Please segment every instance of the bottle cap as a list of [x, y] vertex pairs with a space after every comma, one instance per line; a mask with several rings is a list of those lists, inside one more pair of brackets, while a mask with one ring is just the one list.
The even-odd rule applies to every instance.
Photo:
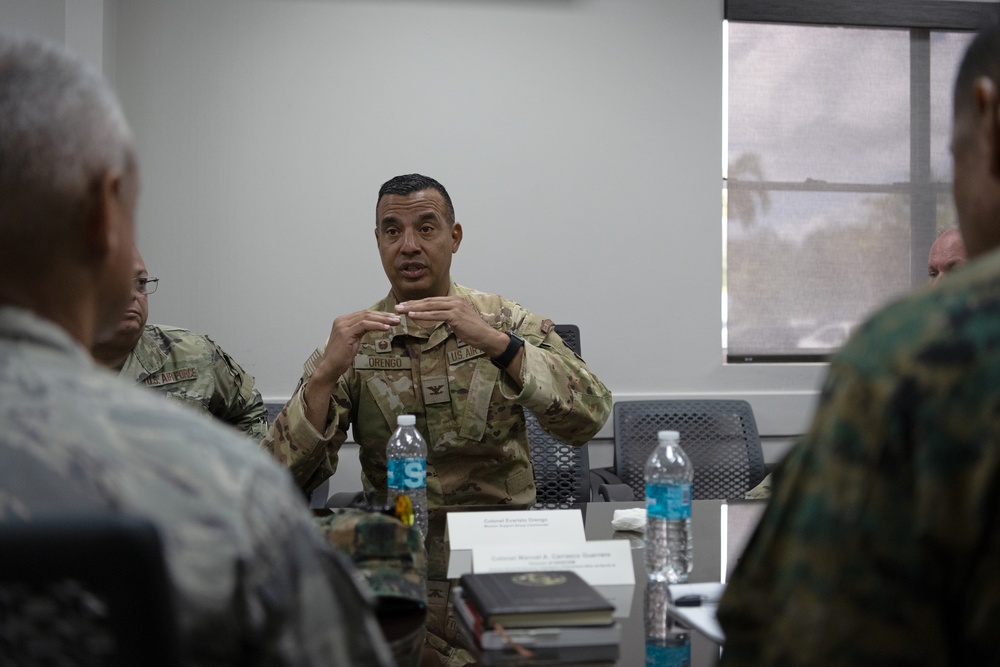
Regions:
[[663, 440], [670, 440], [679, 441], [679, 432], [674, 430], [663, 430], [658, 432], [658, 439], [662, 441]]
[[397, 415], [397, 426], [411, 426], [415, 425], [416, 420], [414, 415], [405, 414], [403, 415]]

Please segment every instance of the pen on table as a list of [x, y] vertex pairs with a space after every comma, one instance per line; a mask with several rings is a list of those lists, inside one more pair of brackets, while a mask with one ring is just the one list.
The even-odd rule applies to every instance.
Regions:
[[674, 605], [680, 607], [685, 607], [700, 606], [703, 604], [716, 604], [720, 601], [716, 597], [701, 595], [685, 595], [675, 599], [673, 602]]

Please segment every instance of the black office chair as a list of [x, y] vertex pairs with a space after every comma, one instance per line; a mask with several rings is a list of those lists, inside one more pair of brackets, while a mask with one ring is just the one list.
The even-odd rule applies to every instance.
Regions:
[[34, 519], [27, 522], [0, 522], [0, 665], [43, 667], [74, 665], [101, 667], [129, 666], [174, 667], [181, 664], [171, 589], [158, 532], [150, 521], [116, 514], [70, 515]]
[[598, 494], [605, 500], [645, 500], [644, 467], [647, 459], [657, 444], [657, 431], [674, 429], [680, 433], [680, 444], [694, 465], [692, 492], [693, 499], [738, 499], [762, 480], [765, 474], [762, 448], [751, 406], [743, 400], [651, 400], [615, 402], [614, 410], [615, 468], [595, 471], [602, 483], [598, 485]]
[[[536, 502], [533, 509], [565, 509], [591, 500], [590, 467], [587, 445], [576, 447], [563, 443], [543, 430], [534, 414], [525, 409], [525, 419], [536, 488]], [[580, 331], [578, 326], [556, 324], [555, 330], [571, 350], [580, 355]]]
[[276, 402], [265, 401], [264, 405], [267, 413], [268, 425], [274, 425], [278, 415], [285, 405], [284, 401], [280, 403]]
[[567, 346], [577, 355], [581, 356], [581, 347], [580, 330], [577, 325], [567, 324], [555, 324], [554, 328], [556, 332]]

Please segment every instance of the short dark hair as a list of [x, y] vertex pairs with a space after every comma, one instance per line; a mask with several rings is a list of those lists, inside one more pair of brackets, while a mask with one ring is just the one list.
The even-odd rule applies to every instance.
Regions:
[[955, 111], [964, 110], [968, 104], [973, 83], [977, 78], [985, 76], [992, 80], [996, 85], [1000, 86], [1000, 23], [995, 18], [979, 32], [967, 49], [959, 67], [955, 82], [954, 95]]
[[455, 213], [451, 198], [443, 185], [435, 179], [419, 174], [407, 174], [394, 177], [383, 184], [379, 190], [376, 206], [384, 195], [407, 195], [427, 189], [433, 189], [440, 193], [446, 205], [449, 218], [448, 222], [452, 224], [455, 222]]

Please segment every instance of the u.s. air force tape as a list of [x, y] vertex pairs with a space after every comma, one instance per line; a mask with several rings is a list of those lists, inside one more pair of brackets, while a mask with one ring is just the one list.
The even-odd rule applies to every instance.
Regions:
[[198, 375], [197, 368], [190, 368], [178, 369], [174, 371], [169, 371], [149, 376], [142, 381], [146, 386], [157, 386], [174, 383], [186, 380], [197, 379]]
[[461, 347], [453, 351], [449, 351], [447, 355], [449, 364], [454, 365], [467, 360], [481, 356], [485, 354], [483, 351], [471, 346], [464, 347]]

